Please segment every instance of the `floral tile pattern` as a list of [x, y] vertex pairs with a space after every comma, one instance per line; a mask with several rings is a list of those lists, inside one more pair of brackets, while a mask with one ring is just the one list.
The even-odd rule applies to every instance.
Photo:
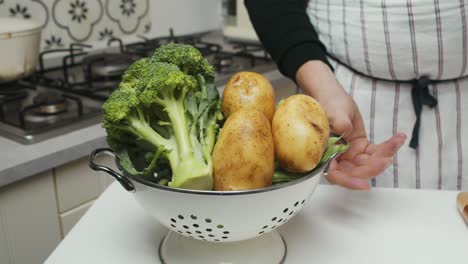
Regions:
[[31, 17], [30, 13], [29, 12], [27, 7], [25, 6], [21, 6], [20, 4], [16, 4], [16, 6], [14, 7], [9, 8], [11, 18], [12, 17], [17, 17], [26, 19], [30, 19]]
[[47, 25], [49, 17], [49, 11], [45, 3], [41, 0], [26, 0], [20, 1], [4, 0], [0, 0], [0, 17], [13, 17], [17, 18], [37, 21], [43, 25]]
[[56, 48], [63, 48], [74, 42], [106, 42], [113, 37], [117, 37], [125, 39], [128, 36], [132, 37], [138, 34], [148, 34], [152, 31], [151, 20], [148, 13], [150, 8], [150, 0], [0, 0], [0, 17], [13, 17], [37, 21], [44, 26], [41, 49], [46, 50]]
[[134, 1], [135, 0], [122, 0], [120, 6], [119, 6], [122, 12], [122, 15], [130, 16], [133, 14], [135, 14], [136, 4]]
[[132, 34], [136, 32], [139, 27], [141, 23], [142, 18], [147, 16], [149, 8], [149, 0], [143, 0], [139, 1], [131, 0], [106, 0], [106, 11], [109, 17], [112, 21], [117, 23], [121, 31], [127, 34]]
[[104, 28], [104, 30], [100, 31], [99, 34], [100, 35], [99, 40], [108, 40], [112, 38], [113, 36], [113, 30], [108, 28]]
[[62, 48], [64, 47], [64, 45], [61, 37], [57, 37], [53, 35], [48, 39], [45, 39], [45, 42], [46, 44], [44, 48], [45, 49]]
[[81, 0], [56, 0], [53, 5], [52, 10], [52, 17], [55, 23], [60, 27], [66, 30], [70, 38], [75, 41], [83, 41], [88, 40], [92, 33], [95, 26], [103, 17], [103, 5], [100, 0], [89, 1]]

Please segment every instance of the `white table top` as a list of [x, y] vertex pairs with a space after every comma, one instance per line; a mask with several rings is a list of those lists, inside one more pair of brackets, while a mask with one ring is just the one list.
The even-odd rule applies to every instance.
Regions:
[[[391, 189], [376, 188], [369, 192], [350, 191], [339, 187], [320, 184], [307, 205], [292, 219], [279, 229], [287, 244], [286, 264], [299, 263], [357, 263], [361, 264], [372, 263], [425, 263], [468, 263], [468, 228], [456, 208], [456, 191], [438, 191]], [[159, 263], [158, 247], [167, 230], [144, 212], [129, 193], [116, 183], [113, 183], [78, 223], [47, 260], [46, 264], [64, 263], [111, 264], [129, 263], [148, 264]]]

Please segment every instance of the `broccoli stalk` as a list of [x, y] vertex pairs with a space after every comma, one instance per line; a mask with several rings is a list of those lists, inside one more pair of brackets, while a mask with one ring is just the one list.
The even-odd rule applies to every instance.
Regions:
[[[120, 163], [126, 165], [125, 169], [134, 174], [148, 174], [157, 172], [157, 159], [168, 160], [172, 173], [172, 178], [168, 185], [172, 187], [192, 189], [212, 189], [213, 184], [211, 155], [219, 129], [219, 122], [223, 120], [219, 95], [214, 85], [214, 70], [196, 49], [187, 45], [169, 44], [158, 48], [151, 59], [146, 58], [137, 61], [131, 65], [124, 75], [118, 88], [103, 105], [104, 116], [103, 125], [108, 131], [108, 141], [113, 149], [119, 154]], [[142, 172], [132, 168], [130, 158], [125, 155], [125, 148], [130, 145], [141, 146], [159, 153], [148, 167]], [[128, 161], [123, 163], [122, 156]]]

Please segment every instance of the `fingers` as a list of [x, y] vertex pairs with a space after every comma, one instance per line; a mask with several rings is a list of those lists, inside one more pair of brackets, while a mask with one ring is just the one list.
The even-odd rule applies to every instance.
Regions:
[[392, 157], [404, 143], [406, 140], [406, 135], [403, 133], [399, 133], [386, 141], [380, 144], [371, 144], [367, 147], [366, 152], [368, 154], [375, 156], [388, 157]]
[[368, 180], [358, 178], [350, 177], [338, 170], [331, 170], [327, 176], [327, 178], [330, 183], [337, 184], [350, 189], [359, 190], [369, 190], [370, 188], [370, 184], [369, 186]]
[[330, 168], [328, 173], [327, 178], [330, 182], [352, 189], [367, 190], [370, 188], [368, 181], [369, 179], [379, 175], [392, 163], [392, 159], [382, 159], [382, 160], [370, 163], [371, 164], [360, 166], [353, 166], [353, 163], [345, 160], [338, 162], [334, 162]]
[[369, 160], [369, 163], [363, 164], [365, 165], [360, 165], [344, 170], [348, 176], [352, 177], [361, 178], [371, 178], [377, 176], [383, 172], [386, 168], [392, 164], [392, 159], [390, 158], [385, 158], [383, 159]]
[[344, 115], [340, 115], [335, 117], [330, 115], [329, 119], [330, 123], [331, 131], [338, 135], [346, 135], [350, 134], [353, 130], [353, 126], [350, 119], [346, 116]]
[[[362, 165], [369, 164], [375, 162], [380, 159], [388, 158], [392, 158], [395, 154], [401, 147], [404, 143], [406, 139], [406, 134], [397, 134], [397, 135], [384, 142], [380, 144], [368, 144], [368, 146], [363, 148], [364, 142], [356, 142], [356, 144], [352, 143], [357, 147], [355, 149], [351, 148], [350, 150], [354, 153], [345, 153], [342, 157], [352, 161], [356, 165]], [[359, 153], [362, 149], [366, 149], [364, 153]], [[357, 145], [362, 145], [360, 146], [356, 146]]]

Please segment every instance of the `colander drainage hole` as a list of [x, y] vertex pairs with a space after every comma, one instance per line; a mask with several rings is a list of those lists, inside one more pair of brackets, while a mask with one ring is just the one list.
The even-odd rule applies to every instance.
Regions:
[[169, 219], [174, 223], [176, 223], [176, 220], [173, 218]]
[[183, 225], [183, 228], [188, 229], [190, 228], [186, 225]]
[[187, 234], [193, 234], [189, 231], [186, 231]]
[[260, 231], [259, 234], [263, 234], [264, 232], [265, 231]]
[[221, 228], [220, 229], [224, 227], [222, 224], [219, 224], [218, 223], [217, 228]]
[[203, 239], [205, 237], [203, 236], [199, 235], [201, 236], [198, 236], [198, 237]]
[[177, 230], [177, 232], [182, 234], [183, 232], [179, 230]]
[[193, 224], [193, 227], [198, 228], [200, 226], [197, 224]]
[[197, 218], [197, 216], [193, 215], [189, 216], [192, 218], [190, 219], [196, 220]]
[[279, 219], [277, 222], [279, 223], [282, 222], [283, 219]]
[[285, 213], [290, 209], [287, 208], [286, 207], [283, 211], [283, 213]]
[[296, 207], [299, 203], [299, 201], [295, 201], [297, 202], [293, 205]]
[[178, 218], [182, 220], [185, 218], [181, 215], [178, 215]]
[[198, 230], [194, 231], [198, 234], [201, 234], [202, 232]]
[[289, 215], [292, 215], [294, 212], [295, 211], [290, 211]]
[[207, 218], [206, 217], [205, 222], [210, 223], [213, 221], [209, 218]]
[[227, 239], [228, 237], [227, 236], [223, 236], [222, 239]]
[[217, 239], [214, 239], [214, 241], [219, 242], [221, 240]]
[[305, 200], [302, 200], [301, 204], [304, 204], [305, 202]]
[[177, 227], [173, 224], [171, 224], [171, 227], [175, 228]]
[[231, 232], [227, 231], [224, 231], [223, 234], [229, 234]]
[[270, 220], [272, 221], [276, 221], [277, 217], [274, 217]]
[[206, 229], [207, 232], [212, 232], [212, 229], [208, 229], [210, 228]]
[[275, 225], [270, 228], [272, 229], [276, 228], [276, 225]]
[[209, 237], [214, 237], [214, 235], [212, 234], [208, 234]]
[[268, 225], [266, 225], [261, 228], [264, 229], [268, 228]]

